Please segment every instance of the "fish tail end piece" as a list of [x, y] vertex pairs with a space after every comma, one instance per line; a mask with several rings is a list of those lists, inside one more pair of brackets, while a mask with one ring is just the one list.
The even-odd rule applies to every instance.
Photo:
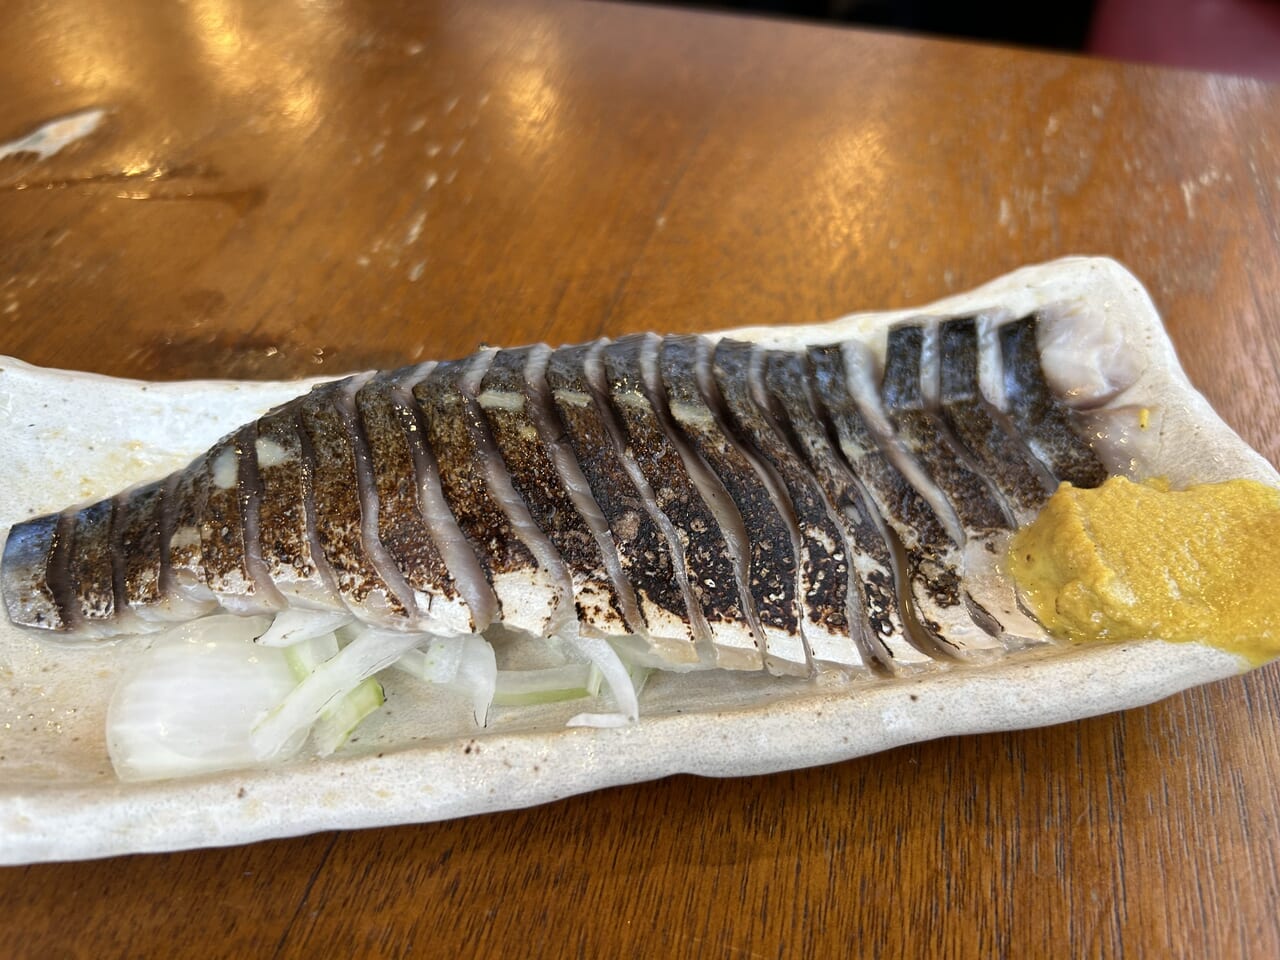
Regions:
[[21, 522], [13, 526], [5, 543], [0, 571], [0, 589], [10, 621], [21, 626], [57, 632], [70, 632], [74, 626], [48, 581], [47, 574], [50, 557], [58, 543], [59, 516], [51, 515]]

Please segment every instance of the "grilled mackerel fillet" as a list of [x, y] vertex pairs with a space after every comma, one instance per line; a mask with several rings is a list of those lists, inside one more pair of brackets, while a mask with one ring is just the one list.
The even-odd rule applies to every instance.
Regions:
[[331, 381], [241, 427], [173, 476], [95, 503], [17, 523], [6, 542], [0, 579], [10, 620], [57, 638], [99, 638], [147, 631], [218, 611], [361, 624], [431, 637], [503, 630], [544, 638], [571, 630], [612, 641], [645, 664], [675, 670], [718, 668], [806, 676], [817, 670], [904, 673], [955, 660], [990, 658], [1049, 638], [1020, 605], [997, 566], [1008, 534], [1033, 514], [1061, 480], [1096, 486], [1109, 471], [1086, 437], [1086, 425], [1046, 379], [1037, 339], [1051, 319], [1031, 315], [910, 318], [891, 327], [882, 345], [860, 337], [801, 343], [647, 334], [570, 346], [483, 350], [469, 357]]

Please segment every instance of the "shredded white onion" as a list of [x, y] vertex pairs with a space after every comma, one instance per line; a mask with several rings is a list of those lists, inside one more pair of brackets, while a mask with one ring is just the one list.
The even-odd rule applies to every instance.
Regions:
[[353, 620], [352, 616], [345, 611], [329, 611], [300, 608], [289, 608], [278, 613], [265, 633], [256, 639], [258, 643], [265, 646], [285, 647], [319, 637], [339, 629]]
[[498, 670], [494, 703], [500, 706], [521, 706], [596, 696], [603, 676], [594, 664], [583, 662], [571, 662], [552, 667], [522, 670]]
[[498, 673], [495, 654], [492, 647], [482, 636], [470, 635], [457, 637], [432, 638], [424, 650], [414, 649], [407, 651], [392, 665], [418, 679], [442, 685], [471, 697], [476, 723], [482, 727], [486, 724], [488, 711], [493, 702]]
[[267, 619], [259, 617], [214, 616], [196, 620], [157, 636], [150, 648], [140, 655], [115, 690], [107, 712], [107, 748], [114, 767], [122, 780], [147, 780], [225, 770], [285, 759], [296, 753], [306, 739], [306, 729], [289, 734], [265, 749], [250, 738], [252, 729], [261, 716], [286, 697], [297, 682], [282, 650], [255, 645], [250, 641], [267, 627]]
[[386, 668], [424, 641], [423, 634], [370, 629], [362, 632], [328, 661], [320, 664], [255, 726], [250, 737], [255, 750], [265, 755], [272, 755], [301, 734], [305, 735], [321, 714], [340, 697], [352, 690], [365, 679]]
[[406, 651], [392, 666], [421, 680], [434, 683], [449, 683], [456, 679], [463, 657], [463, 637], [450, 637], [448, 638], [423, 638], [424, 649], [419, 648]]
[[[347, 614], [299, 610], [281, 612], [273, 623], [265, 617], [213, 616], [191, 621], [157, 637], [118, 686], [108, 712], [108, 749], [119, 776], [127, 780], [151, 779], [230, 769], [287, 759], [298, 752], [317, 723], [315, 747], [323, 755], [337, 748], [354, 728], [382, 703], [381, 688], [369, 678], [390, 666], [469, 697], [477, 725], [485, 726], [500, 681], [494, 647], [481, 635], [392, 631], [354, 625]], [[554, 640], [579, 661], [506, 683], [528, 701], [597, 694], [602, 677], [612, 695], [616, 712], [578, 714], [568, 721], [569, 726], [615, 727], [638, 719], [638, 680], [644, 680], [606, 640], [578, 635], [574, 624]]]
[[451, 686], [471, 696], [474, 716], [478, 726], [486, 726], [488, 712], [493, 702], [497, 678], [496, 656], [492, 647], [482, 636], [468, 636], [462, 640], [462, 656], [456, 678]]
[[599, 669], [613, 697], [616, 709], [615, 713], [584, 713], [576, 715], [566, 722], [569, 726], [616, 727], [638, 722], [639, 707], [637, 691], [631, 672], [614, 647], [606, 640], [594, 637], [585, 637], [575, 631], [566, 631], [571, 635], [563, 636], [564, 643]]

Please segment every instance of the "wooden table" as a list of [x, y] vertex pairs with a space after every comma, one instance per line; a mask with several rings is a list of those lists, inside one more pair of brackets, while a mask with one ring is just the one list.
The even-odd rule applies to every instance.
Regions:
[[[137, 377], [295, 376], [467, 353], [480, 343], [568, 342], [601, 334], [811, 321], [858, 309], [907, 305], [975, 284], [1018, 265], [1076, 252], [1115, 255], [1149, 284], [1192, 378], [1245, 438], [1275, 462], [1280, 454], [1280, 89], [1224, 77], [1176, 73], [1011, 50], [611, 4], [258, 3], [223, 0], [136, 4], [59, 0], [9, 11], [0, 40], [0, 141], [74, 110], [105, 108], [99, 129], [53, 156], [0, 158], [0, 352], [38, 363]], [[230, 849], [0, 870], [0, 954], [7, 956], [219, 955], [788, 956], [1279, 956], [1280, 670], [1272, 667], [1143, 709], [1049, 729], [927, 743], [824, 769], [724, 782], [682, 777], [570, 799], [544, 808], [425, 826], [322, 835]]]

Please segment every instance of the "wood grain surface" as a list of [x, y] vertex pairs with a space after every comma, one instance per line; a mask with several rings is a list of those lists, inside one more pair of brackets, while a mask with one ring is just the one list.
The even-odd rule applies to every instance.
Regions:
[[[816, 321], [858, 308], [901, 307], [973, 285], [1022, 264], [1074, 253], [1115, 255], [1149, 285], [1192, 379], [1239, 432], [1274, 463], [1280, 455], [1280, 89], [1232, 78], [1171, 72], [1012, 50], [605, 3], [444, 3], [52, 0], [8, 9], [0, 36], [0, 142], [75, 110], [105, 109], [98, 129], [54, 155], [0, 157], [0, 352], [41, 364], [152, 378], [203, 376], [289, 377], [467, 353], [481, 343], [567, 342], [604, 334]], [[424, 826], [314, 836], [238, 848], [0, 870], [0, 956], [195, 956], [947, 956], [1279, 956], [1280, 669], [1274, 666], [1143, 709], [1049, 729], [932, 742], [826, 768], [724, 782], [681, 777], [579, 797], [537, 809]]]

